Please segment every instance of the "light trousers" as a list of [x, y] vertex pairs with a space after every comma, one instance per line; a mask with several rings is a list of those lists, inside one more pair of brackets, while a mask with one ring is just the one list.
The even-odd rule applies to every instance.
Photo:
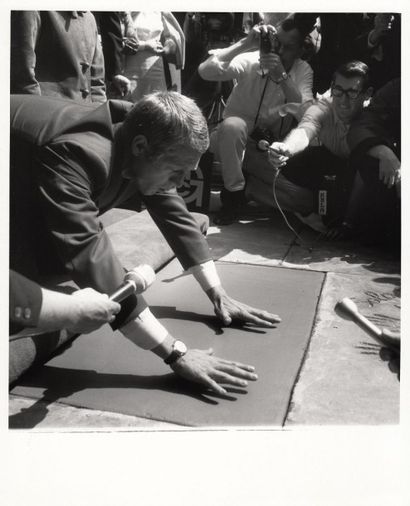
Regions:
[[216, 155], [221, 164], [224, 187], [229, 191], [236, 191], [243, 190], [245, 186], [245, 180], [242, 169], [243, 162], [249, 134], [249, 124], [241, 118], [232, 116], [225, 118], [215, 131], [211, 135], [211, 143], [210, 148], [212, 153]]

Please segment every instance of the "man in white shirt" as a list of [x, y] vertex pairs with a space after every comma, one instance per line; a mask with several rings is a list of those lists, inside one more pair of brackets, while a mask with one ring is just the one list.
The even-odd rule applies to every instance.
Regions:
[[[308, 63], [301, 59], [305, 35], [298, 27], [293, 18], [288, 17], [276, 29], [269, 25], [255, 26], [246, 37], [230, 47], [213, 51], [210, 57], [199, 66], [199, 73], [204, 80], [221, 81], [235, 80], [236, 84], [228, 100], [224, 115], [224, 119], [211, 139], [211, 149], [217, 156], [221, 163], [224, 188], [221, 193], [222, 209], [214, 221], [218, 224], [228, 224], [236, 220], [244, 200], [245, 179], [242, 170], [242, 166], [247, 143], [257, 127], [259, 131], [269, 129], [274, 140], [281, 140], [291, 128], [293, 116], [297, 118], [301, 104], [313, 99], [312, 91], [313, 73]], [[270, 36], [272, 41], [270, 52], [257, 51], [260, 46], [261, 37]]]
[[[281, 170], [281, 176], [295, 185], [312, 192], [312, 205], [310, 213], [319, 209], [314, 201], [314, 194], [318, 191], [326, 178], [335, 177], [339, 188], [343, 189], [345, 197], [345, 202], [340, 202], [340, 217], [342, 218], [353, 183], [354, 173], [349, 163], [350, 149], [346, 139], [352, 122], [362, 112], [365, 102], [371, 97], [372, 89], [369, 85], [369, 70], [367, 65], [360, 61], [355, 60], [339, 66], [333, 77], [331, 85], [331, 97], [321, 99], [307, 109], [297, 127], [292, 130], [283, 142], [274, 142], [269, 148], [269, 159], [274, 168]], [[287, 193], [286, 186], [278, 182], [277, 193], [279, 204], [289, 210], [301, 211], [294, 191]], [[312, 141], [319, 145], [311, 146]]]

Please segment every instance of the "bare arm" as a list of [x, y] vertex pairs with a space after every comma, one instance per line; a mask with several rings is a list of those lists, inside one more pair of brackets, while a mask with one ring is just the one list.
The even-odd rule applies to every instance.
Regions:
[[229, 80], [237, 77], [237, 69], [229, 65], [235, 57], [247, 52], [257, 50], [259, 47], [260, 33], [261, 27], [254, 27], [245, 38], [242, 39], [227, 48], [219, 49], [199, 66], [198, 71], [201, 77], [206, 80], [215, 81], [220, 81]]
[[311, 140], [309, 131], [302, 128], [294, 128], [283, 142], [274, 142], [269, 149], [269, 160], [271, 164], [276, 169], [283, 167], [291, 157], [307, 148]]
[[401, 162], [391, 148], [385, 145], [377, 145], [370, 148], [367, 154], [379, 160], [379, 179], [390, 188], [400, 182], [401, 178]]

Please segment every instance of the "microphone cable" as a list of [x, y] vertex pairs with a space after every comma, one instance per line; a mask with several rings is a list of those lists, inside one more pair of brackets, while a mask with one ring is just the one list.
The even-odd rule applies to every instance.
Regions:
[[[279, 211], [285, 223], [290, 230], [300, 242], [299, 245], [305, 247], [310, 253], [314, 250], [312, 245], [309, 246], [305, 240], [298, 234], [294, 228], [289, 222], [283, 210], [279, 203], [277, 196], [276, 189], [276, 185], [278, 177], [282, 169], [278, 168], [275, 171], [273, 183], [272, 187], [274, 200], [276, 207]], [[315, 244], [319, 240], [325, 236], [325, 232], [319, 232], [312, 244]]]

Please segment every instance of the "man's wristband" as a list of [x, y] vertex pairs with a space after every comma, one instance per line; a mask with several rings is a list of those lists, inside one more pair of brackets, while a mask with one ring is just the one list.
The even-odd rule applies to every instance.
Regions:
[[150, 311], [147, 306], [137, 317], [126, 324], [119, 329], [123, 335], [140, 347], [147, 350], [151, 350], [159, 345], [164, 341], [168, 334], [168, 332], [165, 328]]
[[206, 291], [221, 284], [221, 282], [214, 263], [212, 259], [208, 261], [203, 263], [192, 267], [188, 270], [195, 278], [198, 282], [203, 290]]

